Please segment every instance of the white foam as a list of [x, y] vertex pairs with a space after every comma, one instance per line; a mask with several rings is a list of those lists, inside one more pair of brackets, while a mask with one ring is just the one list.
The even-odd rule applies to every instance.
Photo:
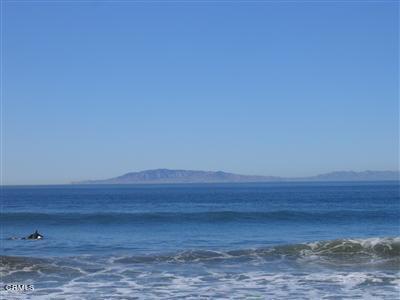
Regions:
[[[268, 298], [301, 299], [319, 299], [331, 297], [360, 297], [364, 299], [397, 299], [400, 280], [399, 274], [392, 274], [380, 272], [328, 272], [292, 274], [288, 273], [271, 273], [259, 271], [232, 273], [227, 273], [223, 271], [206, 271], [188, 276], [180, 272], [147, 270], [135, 276], [129, 276], [125, 274], [126, 269], [105, 269], [97, 274], [119, 275], [118, 279], [111, 281], [105, 279], [92, 281], [82, 281], [78, 279], [91, 279], [85, 275], [75, 279], [62, 286], [60, 291], [47, 295], [37, 296], [37, 299], [85, 299], [96, 294], [96, 299], [111, 299], [118, 297], [136, 296], [140, 299], [162, 299], [174, 297], [191, 298], [195, 299], [196, 295], [212, 299], [217, 298], [243, 299], [253, 297]], [[27, 299], [36, 299], [33, 293]]]

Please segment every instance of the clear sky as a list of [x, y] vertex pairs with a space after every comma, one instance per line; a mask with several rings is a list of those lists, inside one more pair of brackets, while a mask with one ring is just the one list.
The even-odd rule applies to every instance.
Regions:
[[131, 171], [156, 168], [219, 170], [248, 174], [291, 176], [311, 175], [336, 170], [394, 170], [398, 168], [399, 127], [398, 90], [398, 1], [258, 2], [101, 2], [26, 2], [3, 1], [3, 87], [2, 116], [3, 184], [67, 183], [73, 180], [108, 178]]

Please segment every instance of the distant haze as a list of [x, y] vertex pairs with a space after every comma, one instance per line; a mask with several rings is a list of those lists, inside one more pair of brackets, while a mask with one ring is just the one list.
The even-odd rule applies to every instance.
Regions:
[[274, 176], [244, 175], [229, 173], [221, 171], [216, 171], [180, 170], [158, 169], [135, 172], [131, 172], [114, 178], [99, 180], [91, 180], [75, 182], [77, 184], [144, 184], [177, 183], [226, 183], [249, 182], [293, 181], [370, 181], [393, 180], [399, 180], [399, 171], [366, 171], [362, 172], [346, 171], [333, 172], [309, 177], [297, 178], [287, 178]]

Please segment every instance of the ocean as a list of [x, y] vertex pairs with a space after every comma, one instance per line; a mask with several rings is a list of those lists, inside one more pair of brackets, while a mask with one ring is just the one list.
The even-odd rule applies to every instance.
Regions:
[[[23, 291], [8, 291], [2, 288], [0, 298], [11, 299], [400, 299], [400, 198], [398, 182], [312, 182], [280, 183], [164, 185], [79, 185], [2, 187], [1, 200], [1, 286], [8, 284], [32, 284], [35, 290]], [[36, 230], [45, 236], [43, 240], [21, 240]]]

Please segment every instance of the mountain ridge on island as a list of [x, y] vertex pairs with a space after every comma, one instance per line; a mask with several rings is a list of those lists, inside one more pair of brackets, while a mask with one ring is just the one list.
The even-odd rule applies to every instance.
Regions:
[[372, 170], [358, 172], [354, 171], [338, 171], [306, 177], [284, 177], [256, 175], [244, 175], [219, 171], [180, 170], [166, 169], [153, 169], [136, 172], [130, 172], [123, 175], [107, 179], [97, 180], [89, 180], [74, 182], [71, 184], [173, 184], [196, 183], [238, 183], [294, 181], [388, 181], [399, 180], [399, 171], [370, 171]]

